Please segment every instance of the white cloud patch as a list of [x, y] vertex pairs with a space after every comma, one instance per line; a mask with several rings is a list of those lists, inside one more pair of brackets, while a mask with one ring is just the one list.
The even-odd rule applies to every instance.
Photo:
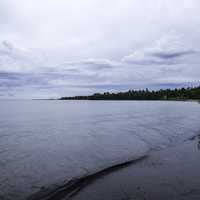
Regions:
[[27, 49], [15, 47], [11, 42], [7, 41], [2, 41], [0, 44], [0, 71], [11, 72], [19, 72], [36, 71], [40, 65], [44, 65], [45, 61], [45, 57], [43, 53], [43, 52], [38, 49], [32, 50], [34, 49]]
[[144, 65], [172, 65], [184, 63], [186, 61], [187, 63], [187, 58], [192, 55], [196, 53], [197, 53], [197, 51], [191, 47], [186, 46], [177, 35], [172, 34], [171, 36], [170, 34], [162, 37], [162, 38], [155, 42], [155, 44], [151, 47], [143, 49], [137, 50], [131, 54], [123, 58], [122, 61], [125, 62], [133, 64]]

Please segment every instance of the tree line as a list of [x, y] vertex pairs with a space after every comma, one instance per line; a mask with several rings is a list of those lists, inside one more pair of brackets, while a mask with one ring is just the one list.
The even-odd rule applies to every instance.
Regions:
[[83, 96], [63, 97], [59, 98], [59, 100], [191, 100], [189, 99], [194, 100], [200, 99], [200, 86], [196, 87], [180, 88], [173, 89], [169, 89], [151, 90], [147, 89], [143, 90], [130, 90], [126, 92], [110, 93], [111, 92], [98, 93], [88, 96]]

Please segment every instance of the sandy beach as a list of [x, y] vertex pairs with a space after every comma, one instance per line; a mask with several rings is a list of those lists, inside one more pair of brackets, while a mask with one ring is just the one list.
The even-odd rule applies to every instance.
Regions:
[[152, 152], [150, 156], [137, 162], [124, 167], [120, 167], [112, 171], [99, 175], [92, 180], [74, 196], [71, 198], [74, 200], [131, 200], [137, 199], [146, 200], [153, 200], [157, 199], [168, 200], [177, 199], [186, 200], [195, 200], [200, 199], [200, 159], [199, 142], [198, 137], [194, 139], [186, 142], [175, 147], [171, 147], [160, 151]]

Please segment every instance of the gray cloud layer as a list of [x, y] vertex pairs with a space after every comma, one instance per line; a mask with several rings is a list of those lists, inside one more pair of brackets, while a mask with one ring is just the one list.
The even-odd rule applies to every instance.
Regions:
[[152, 88], [171, 87], [198, 84], [200, 75], [199, 65], [200, 61], [199, 51], [200, 37], [200, 17], [199, 12], [200, 4], [199, 0], [148, 0], [138, 0], [134, 1], [128, 0], [111, 1], [89, 0], [74, 2], [75, 1], [32, 0], [28, 1], [22, 0], [15, 1], [9, 0], [1, 0], [0, 5], [0, 97], [10, 98], [25, 97], [29, 98], [36, 97], [54, 97], [62, 95], [70, 95], [89, 94], [94, 92], [110, 90], [115, 91], [124, 90], [132, 88], [138, 89], [148, 87]]

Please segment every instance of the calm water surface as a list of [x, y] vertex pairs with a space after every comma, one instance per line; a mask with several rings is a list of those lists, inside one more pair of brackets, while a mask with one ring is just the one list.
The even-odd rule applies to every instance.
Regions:
[[200, 104], [193, 102], [127, 101], [23, 101], [10, 101], [0, 100], [0, 200], [22, 200], [41, 189], [41, 187], [60, 183], [74, 177], [90, 174], [116, 164], [122, 163], [129, 160], [133, 160], [149, 154], [154, 150], [158, 150], [179, 144], [200, 133]]

